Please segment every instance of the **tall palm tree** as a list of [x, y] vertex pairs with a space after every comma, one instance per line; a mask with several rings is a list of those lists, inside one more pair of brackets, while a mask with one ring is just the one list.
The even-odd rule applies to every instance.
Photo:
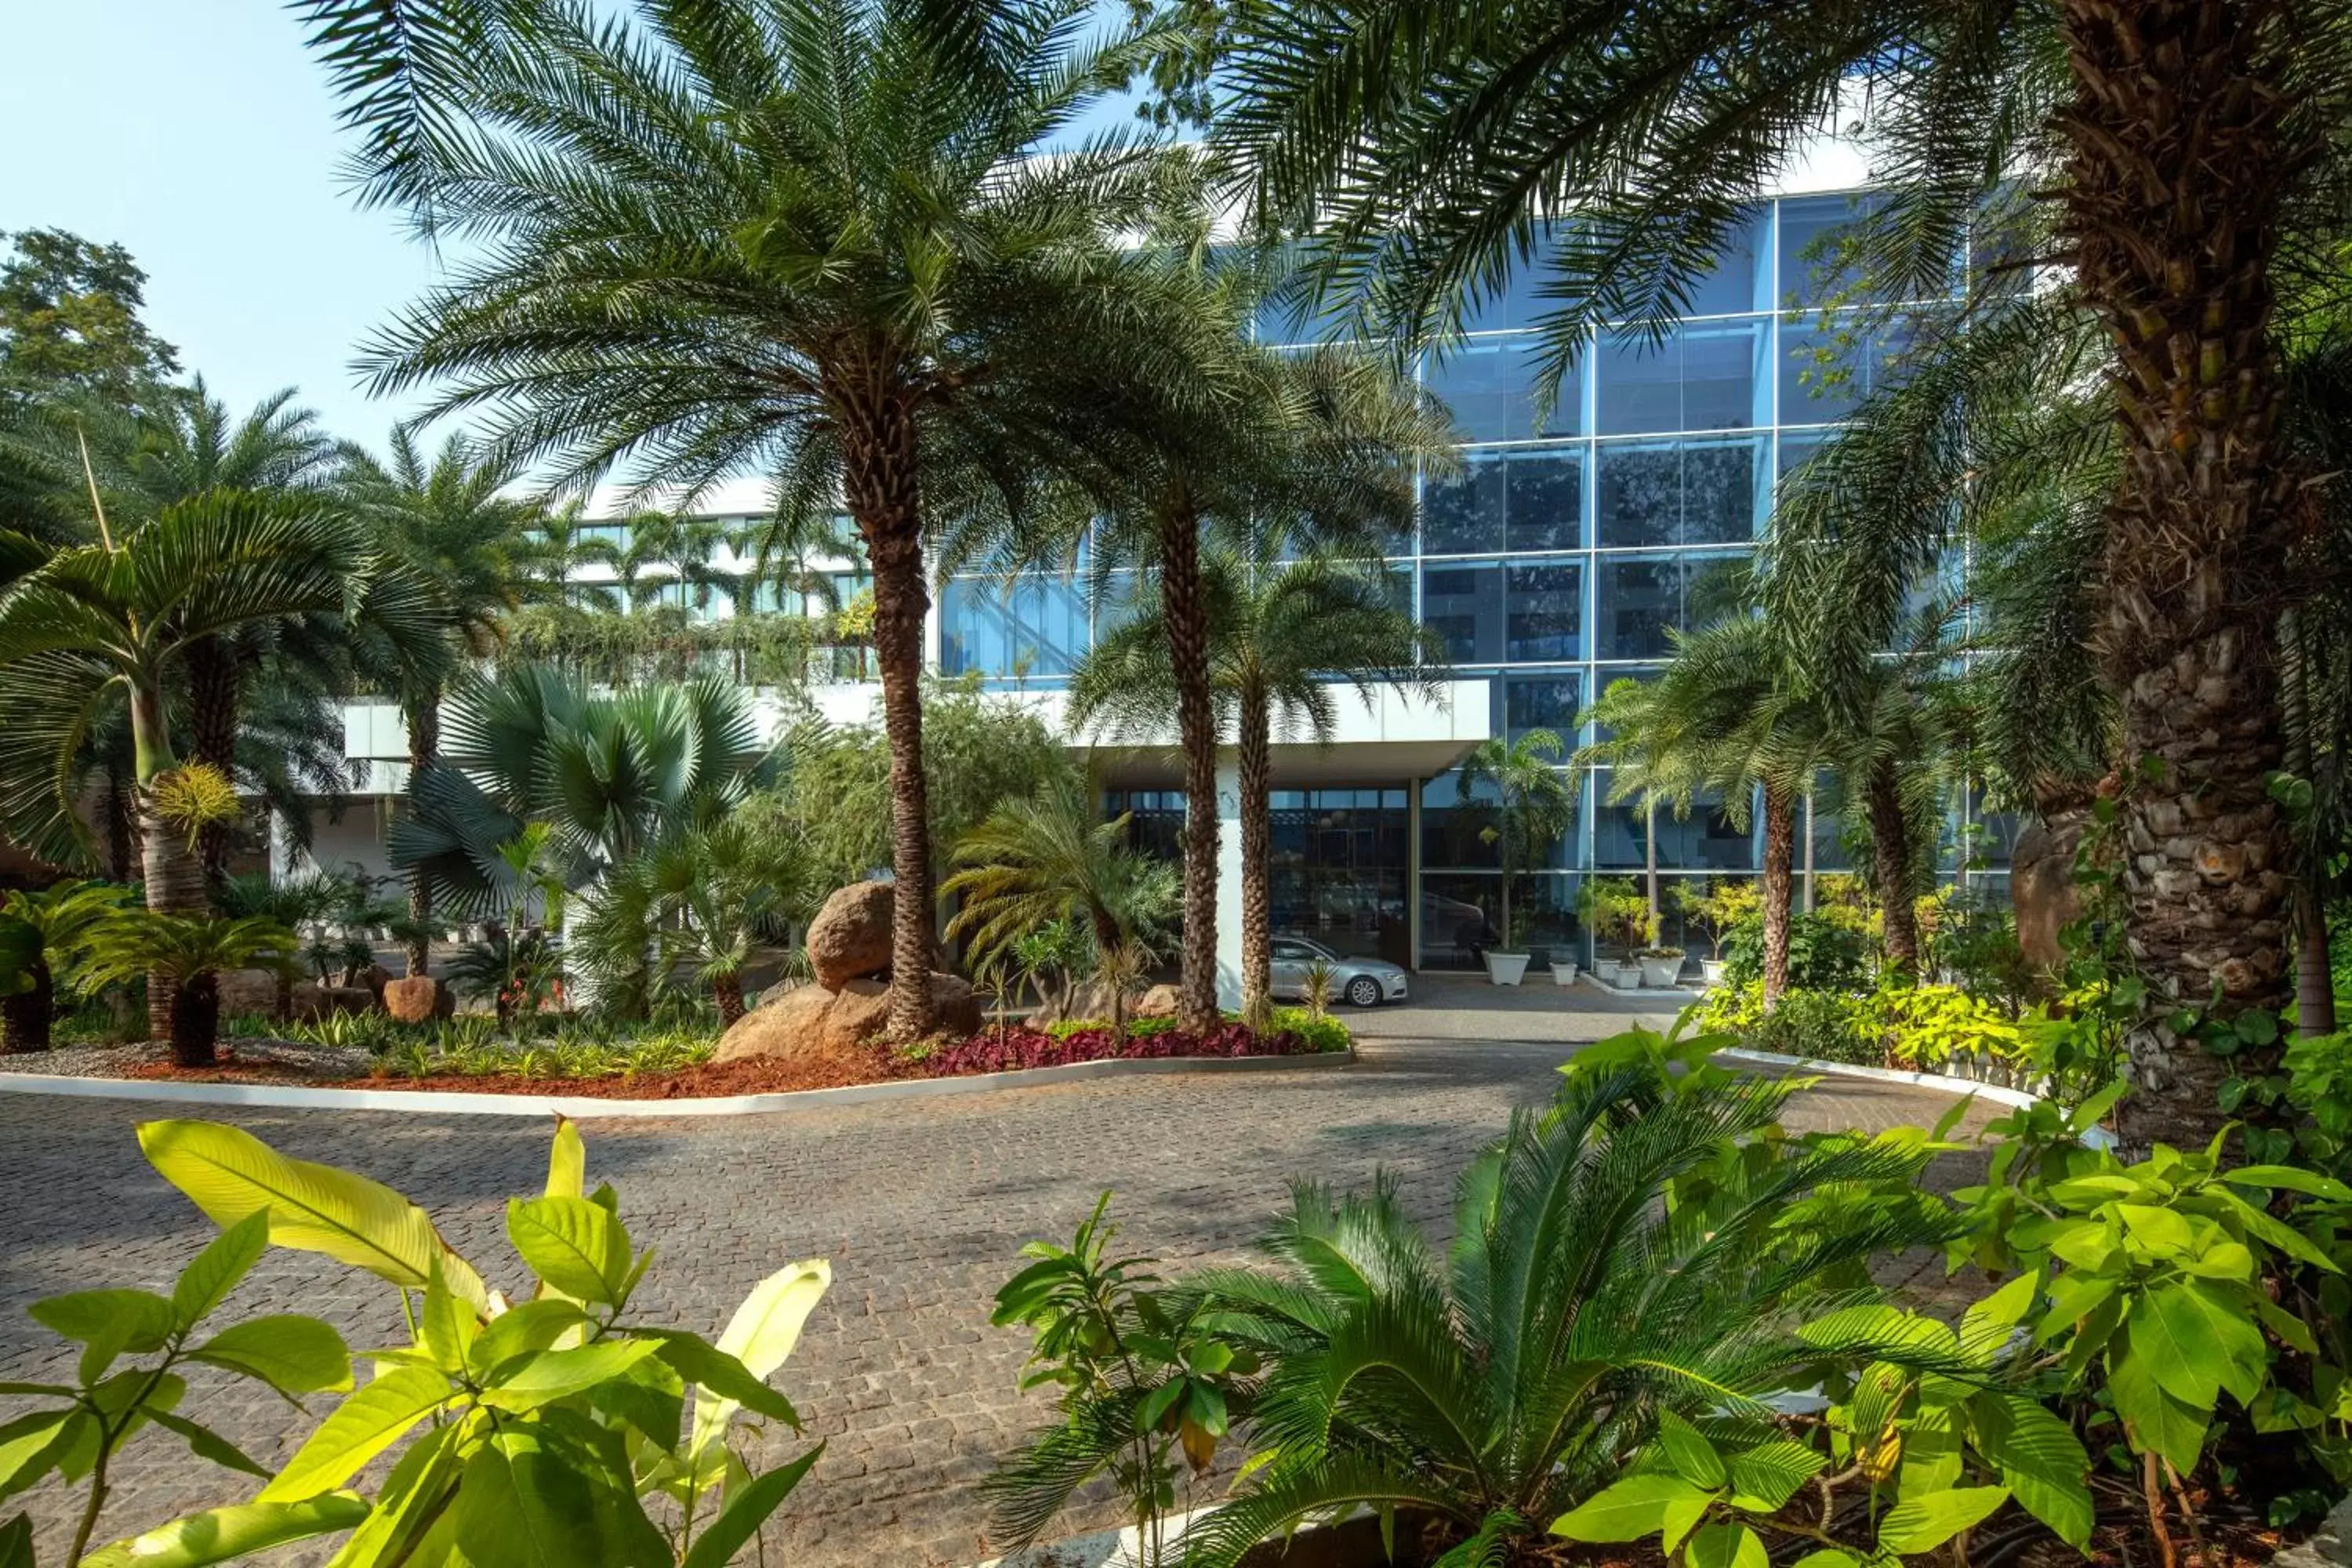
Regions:
[[[452, 435], [429, 462], [406, 428], [394, 426], [386, 463], [353, 445], [343, 447], [337, 490], [383, 562], [433, 586], [443, 636], [419, 656], [397, 661], [400, 704], [407, 733], [408, 767], [413, 777], [438, 761], [441, 706], [463, 657], [488, 658], [501, 638], [501, 617], [518, 608], [541, 584], [527, 568], [537, 557], [532, 534], [545, 510], [541, 502], [506, 494], [520, 477], [519, 466], [488, 458], [465, 433]], [[422, 864], [409, 877], [405, 965], [409, 978], [428, 973], [434, 883]]]
[[[147, 908], [160, 913], [202, 912], [208, 903], [204, 870], [183, 831], [166, 819], [158, 788], [182, 766], [171, 731], [169, 694], [192, 644], [276, 618], [341, 612], [364, 566], [347, 535], [324, 511], [238, 492], [215, 491], [165, 505], [149, 521], [117, 541], [100, 509], [98, 543], [59, 548], [0, 594], [0, 816], [18, 842], [53, 860], [73, 857], [87, 833], [68, 789], [86, 731], [119, 690], [127, 703], [132, 745], [137, 820]], [[160, 1037], [169, 1025], [173, 989], [150, 997], [151, 1023]]]
[[874, 572], [875, 630], [893, 766], [894, 955], [890, 1032], [919, 1037], [931, 1025], [932, 879], [920, 759], [927, 476], [949, 448], [978, 454], [1005, 476], [1028, 467], [1036, 371], [1058, 356], [1098, 350], [1144, 374], [1161, 359], [1168, 312], [1141, 310], [1116, 240], [1150, 225], [1170, 191], [1170, 161], [1122, 135], [1101, 136], [1051, 158], [1026, 157], [1146, 55], [1148, 41], [1079, 42], [1087, 0], [948, 6], [907, 0], [645, 0], [594, 16], [562, 0], [305, 0], [300, 8], [361, 142], [356, 162], [366, 198], [401, 205], [421, 229], [478, 239], [450, 279], [381, 331], [365, 354], [377, 390], [440, 384], [430, 411], [478, 410], [499, 455], [530, 458], [573, 480], [626, 463], [680, 507], [732, 470], [823, 471], [836, 484]]
[[[1210, 633], [1211, 666], [1221, 728], [1236, 750], [1243, 879], [1240, 986], [1245, 1020], [1260, 1025], [1270, 1005], [1270, 796], [1274, 739], [1301, 731], [1327, 742], [1338, 727], [1338, 692], [1349, 687], [1369, 705], [1380, 682], [1394, 682], [1432, 699], [1441, 690], [1443, 645], [1398, 604], [1383, 572], [1372, 563], [1317, 552], [1286, 563], [1256, 566], [1221, 546], [1202, 554], [1200, 592]], [[1153, 580], [1143, 584], [1128, 620], [1102, 635], [1071, 680], [1070, 723], [1132, 735], [1162, 734], [1174, 693], [1167, 650], [1167, 595]]]
[[1977, 280], [1982, 292], [2007, 287], [2021, 263], [2062, 268], [2100, 334], [2101, 409], [2116, 446], [2091, 618], [2099, 671], [2119, 711], [2126, 831], [2163, 847], [2123, 868], [2129, 929], [2155, 996], [2132, 1044], [2145, 1108], [2161, 1103], [2188, 1137], [2210, 1122], [2216, 1068], [2167, 1020], [2219, 990], [2224, 1013], [2286, 1000], [2286, 824], [2265, 783], [2284, 748], [2273, 621], [2303, 520], [2305, 467], [2284, 433], [2279, 305], [2329, 263], [2351, 144], [2336, 132], [2352, 115], [2352, 29], [2341, 0], [1832, 0], [1795, 7], [1755, 0], [1520, 7], [1492, 0], [1373, 0], [1365, 5], [1251, 7], [1240, 32], [1226, 142], [1249, 159], [1266, 216], [1319, 233], [1328, 278], [1382, 327], [1411, 336], [1450, 326], [1517, 260], [1540, 253], [1552, 372], [1566, 370], [1595, 321], [1664, 320], [1803, 143], [1866, 106], [1874, 178], [1892, 198], [1852, 235], [1855, 277], [1880, 300], [1946, 293], [1957, 254], [2030, 205], [2050, 216]]
[[1568, 748], [1557, 732], [1537, 727], [1514, 739], [1495, 735], [1480, 744], [1462, 763], [1461, 786], [1465, 798], [1474, 800], [1480, 785], [1491, 786], [1495, 798], [1486, 810], [1492, 823], [1481, 832], [1495, 845], [1502, 872], [1497, 951], [1513, 952], [1512, 893], [1517, 878], [1535, 869], [1574, 824], [1576, 791], [1559, 768]]

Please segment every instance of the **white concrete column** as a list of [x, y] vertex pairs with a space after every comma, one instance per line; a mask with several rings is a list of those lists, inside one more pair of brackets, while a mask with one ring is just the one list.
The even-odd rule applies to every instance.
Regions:
[[1240, 795], [1237, 766], [1231, 761], [1221, 760], [1216, 772], [1216, 808], [1218, 827], [1217, 916], [1217, 988], [1220, 1007], [1237, 1010], [1241, 1005], [1243, 868], [1240, 827]]

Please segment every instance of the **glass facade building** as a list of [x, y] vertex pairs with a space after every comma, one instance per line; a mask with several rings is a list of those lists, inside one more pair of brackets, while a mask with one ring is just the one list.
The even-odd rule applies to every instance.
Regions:
[[[1419, 377], [1451, 406], [1464, 438], [1458, 472], [1422, 479], [1419, 526], [1391, 560], [1419, 617], [1440, 636], [1457, 676], [1486, 678], [1491, 734], [1552, 729], [1573, 750], [1580, 710], [1612, 679], [1643, 677], [1670, 651], [1669, 633], [1707, 618], [1712, 596], [1770, 520], [1774, 478], [1796, 464], [1893, 368], [1908, 334], [1881, 309], [1847, 312], [1853, 280], [1839, 271], [1836, 240], [1870, 198], [1837, 193], [1760, 203], [1663, 335], [1603, 329], [1590, 334], [1547, 402], [1535, 395], [1547, 346], [1533, 328], [1546, 308], [1530, 279], [1519, 278], [1478, 312], [1463, 341], [1423, 359]], [[1494, 937], [1500, 877], [1477, 801], [1465, 798], [1458, 771], [1422, 779], [1365, 777], [1342, 789], [1286, 790], [1276, 801], [1276, 908], [1278, 929], [1427, 967], [1468, 967]], [[1515, 888], [1513, 916], [1523, 944], [1591, 957], [1572, 911], [1580, 878], [1642, 873], [1654, 831], [1661, 875], [1675, 879], [1754, 875], [1759, 846], [1719, 811], [1649, 823], [1637, 806], [1610, 806], [1606, 772], [1575, 779], [1583, 806], [1546, 870]], [[950, 584], [940, 608], [941, 668], [1003, 682], [1052, 682], [1067, 674], [1088, 644], [1092, 615], [1078, 584], [1043, 576], [1009, 586], [978, 579]], [[1145, 816], [1181, 812], [1181, 798], [1161, 790], [1113, 801]], [[1843, 868], [1833, 823], [1814, 824], [1816, 869]], [[1670, 900], [1663, 939], [1704, 955], [1704, 939], [1682, 943]], [[1901, 304], [1927, 312], [1945, 301], [1927, 297]], [[1298, 333], [1261, 325], [1274, 341]], [[2005, 864], [1997, 841], [1982, 858]]]

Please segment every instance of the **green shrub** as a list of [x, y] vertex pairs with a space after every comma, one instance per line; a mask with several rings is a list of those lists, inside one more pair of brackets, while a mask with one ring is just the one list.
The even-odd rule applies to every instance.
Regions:
[[[1868, 935], [1843, 913], [1795, 913], [1790, 919], [1790, 987], [1823, 991], [1854, 991], [1868, 982], [1870, 946]], [[1733, 927], [1725, 944], [1725, 984], [1738, 987], [1761, 980], [1763, 963], [1763, 924], [1760, 913], [1742, 920]]]
[[1791, 988], [1769, 1013], [1764, 1007], [1761, 983], [1717, 987], [1691, 1008], [1692, 1023], [1701, 1030], [1734, 1034], [1749, 1048], [1817, 1060], [1933, 1071], [1959, 1056], [1983, 1053], [2004, 1060], [2020, 1058], [2026, 1050], [2024, 1034], [1999, 1006], [1948, 985], [1889, 986], [1864, 994]]
[[1289, 1032], [1297, 1035], [1310, 1050], [1317, 1053], [1334, 1052], [1348, 1049], [1352, 1042], [1352, 1034], [1342, 1020], [1327, 1013], [1318, 1016], [1304, 1007], [1276, 1007], [1270, 1015], [1270, 1029], [1278, 1032]]

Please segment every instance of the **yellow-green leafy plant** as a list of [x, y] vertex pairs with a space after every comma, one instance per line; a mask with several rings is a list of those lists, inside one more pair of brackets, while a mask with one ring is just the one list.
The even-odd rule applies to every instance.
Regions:
[[[89, 1344], [68, 1419], [125, 1437], [148, 1419], [181, 1434], [203, 1455], [268, 1478], [249, 1501], [185, 1517], [101, 1550], [83, 1568], [198, 1568], [290, 1542], [347, 1531], [335, 1568], [595, 1564], [600, 1568], [720, 1568], [746, 1547], [820, 1455], [821, 1443], [782, 1467], [754, 1474], [737, 1440], [749, 1415], [799, 1426], [793, 1405], [768, 1384], [831, 1279], [823, 1260], [791, 1263], [757, 1284], [717, 1342], [646, 1321], [631, 1306], [654, 1255], [635, 1246], [610, 1185], [587, 1188], [584, 1145], [573, 1123], [559, 1121], [543, 1193], [509, 1202], [506, 1235], [537, 1280], [528, 1295], [509, 1300], [441, 1237], [425, 1211], [392, 1189], [344, 1170], [288, 1158], [233, 1126], [163, 1121], [140, 1127], [141, 1146], [154, 1168], [225, 1229], [167, 1300], [131, 1290], [54, 1299], [44, 1320]], [[372, 1371], [272, 1476], [175, 1412], [170, 1366], [179, 1358], [226, 1365], [292, 1394], [352, 1385], [349, 1359], [331, 1330], [306, 1320], [259, 1319], [192, 1344], [189, 1334], [268, 1243], [324, 1256], [374, 1274], [399, 1291], [409, 1342], [362, 1354]], [[158, 1353], [158, 1367], [107, 1378], [110, 1359], [129, 1350]], [[96, 1468], [89, 1437], [79, 1436], [48, 1468]], [[386, 1457], [393, 1461], [372, 1496], [359, 1488], [361, 1474]]]

